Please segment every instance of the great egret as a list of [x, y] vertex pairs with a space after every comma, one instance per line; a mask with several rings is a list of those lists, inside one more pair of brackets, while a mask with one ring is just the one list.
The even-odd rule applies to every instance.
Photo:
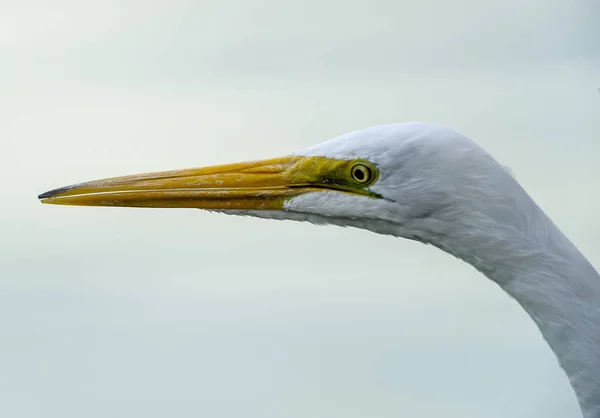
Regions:
[[600, 278], [595, 269], [534, 202], [513, 177], [484, 150], [466, 137], [452, 130], [432, 124], [406, 123], [377, 126], [350, 133], [289, 156], [259, 161], [121, 177], [79, 184], [50, 191], [39, 196], [43, 203], [68, 205], [201, 208], [231, 214], [355, 227], [431, 244], [469, 263], [499, 285], [523, 307], [535, 322], [569, 378], [585, 418], [600, 418]]

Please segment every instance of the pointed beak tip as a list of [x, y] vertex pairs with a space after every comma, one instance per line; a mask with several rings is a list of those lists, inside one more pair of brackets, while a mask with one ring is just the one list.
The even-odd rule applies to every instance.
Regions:
[[38, 199], [43, 201], [43, 200], [54, 197], [58, 195], [66, 192], [72, 189], [74, 187], [72, 186], [66, 186], [68, 187], [63, 187], [51, 190], [38, 195]]

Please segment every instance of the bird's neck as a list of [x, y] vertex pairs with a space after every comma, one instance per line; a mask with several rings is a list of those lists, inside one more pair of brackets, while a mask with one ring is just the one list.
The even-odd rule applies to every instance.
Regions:
[[594, 268], [566, 237], [544, 216], [544, 227], [527, 232], [521, 232], [522, 236], [512, 238], [508, 235], [496, 242], [486, 251], [485, 245], [464, 258], [472, 264], [497, 283], [523, 307], [535, 322], [549, 345], [556, 355], [562, 368], [566, 373], [575, 392], [585, 418], [600, 418], [600, 277]]

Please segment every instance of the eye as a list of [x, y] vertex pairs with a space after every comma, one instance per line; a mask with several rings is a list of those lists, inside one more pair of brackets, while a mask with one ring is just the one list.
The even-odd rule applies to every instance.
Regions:
[[369, 183], [373, 180], [374, 176], [373, 170], [367, 165], [361, 163], [357, 163], [352, 166], [350, 170], [350, 174], [352, 178], [352, 180], [359, 184], [363, 185]]

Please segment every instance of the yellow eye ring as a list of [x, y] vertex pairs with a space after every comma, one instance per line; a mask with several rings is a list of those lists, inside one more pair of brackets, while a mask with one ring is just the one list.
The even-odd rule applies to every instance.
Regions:
[[360, 185], [367, 185], [373, 182], [376, 177], [376, 173], [375, 168], [371, 167], [371, 166], [361, 162], [353, 164], [350, 168], [350, 176], [354, 182]]

